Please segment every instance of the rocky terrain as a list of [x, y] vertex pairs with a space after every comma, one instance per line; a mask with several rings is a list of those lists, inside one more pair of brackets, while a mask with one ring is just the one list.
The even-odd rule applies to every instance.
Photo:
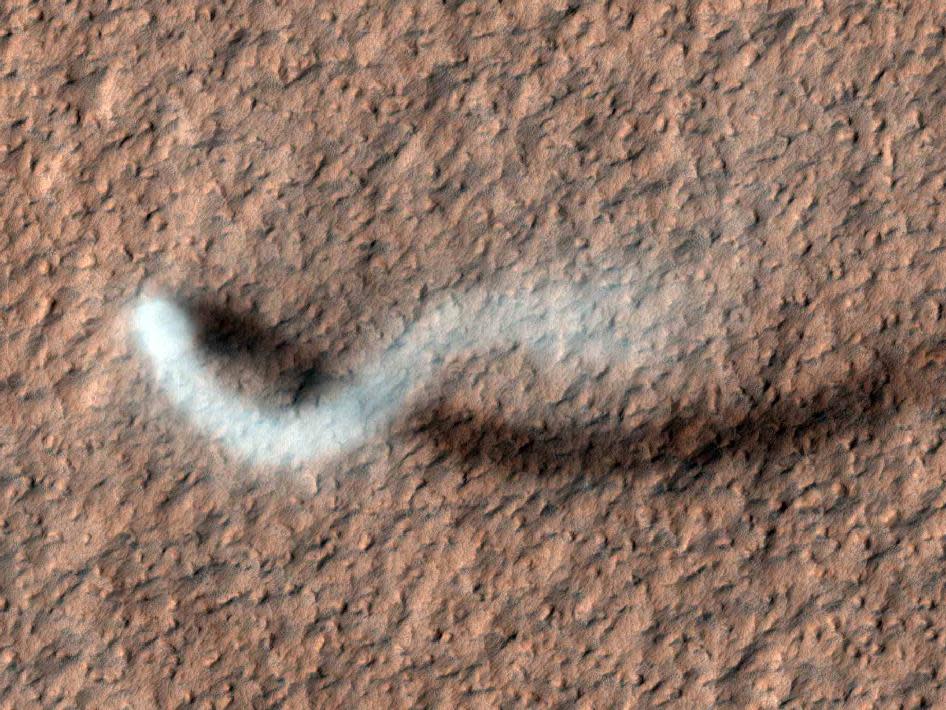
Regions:
[[[0, 708], [446, 707], [919, 708], [946, 704], [946, 378], [946, 202], [946, 18], [935, 2], [383, 2], [6, 2], [0, 16]], [[229, 388], [280, 408], [358, 373], [366, 354], [390, 345], [435, 302], [493, 288], [540, 289], [551, 283], [587, 284], [627, 296], [617, 318], [635, 334], [633, 355], [598, 369], [571, 352], [545, 362], [512, 345], [449, 356], [423, 398], [349, 456], [285, 467], [252, 466], [189, 425], [163, 393], [129, 335], [127, 311], [142, 294], [173, 293], [197, 320], [209, 367]]]

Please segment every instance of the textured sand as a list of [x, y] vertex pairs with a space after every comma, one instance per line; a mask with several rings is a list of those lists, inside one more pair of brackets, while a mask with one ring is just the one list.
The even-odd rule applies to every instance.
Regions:
[[[937, 3], [646, 2], [625, 10], [621, 3], [229, 2], [61, 3], [8, 1], [0, 7], [0, 700], [2, 708], [329, 707], [934, 707], [946, 705], [946, 378], [946, 210], [946, 22]], [[239, 391], [280, 406], [351, 376], [367, 353], [392, 341], [434, 300], [501, 282], [528, 289], [559, 280], [641, 291], [627, 314], [643, 318], [638, 356], [603, 371], [572, 360], [538, 362], [516, 347], [449, 359], [425, 401], [357, 452], [330, 464], [275, 471], [246, 465], [189, 426], [160, 392], [128, 335], [126, 307], [144, 292], [175, 293], [193, 310], [217, 376]]]

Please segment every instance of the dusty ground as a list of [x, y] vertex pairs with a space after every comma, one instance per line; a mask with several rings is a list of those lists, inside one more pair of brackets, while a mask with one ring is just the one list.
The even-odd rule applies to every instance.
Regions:
[[[181, 2], [32, 4], [11, 0], [0, 5], [0, 692], [3, 707], [616, 707], [933, 707], [946, 704], [946, 485], [945, 340], [946, 26], [936, 3], [647, 2], [640, 5], [488, 2], [334, 3]], [[142, 289], [160, 287], [195, 303], [227, 377], [283, 398], [314, 377], [345, 376], [365, 349], [415, 317], [426, 298], [501, 278], [528, 285], [548, 278], [674, 285], [690, 300], [646, 337], [653, 346], [648, 362], [567, 388], [513, 352], [457, 360], [446, 369], [435, 400], [332, 470], [254, 471], [186, 427], [160, 395], [127, 338], [122, 313]]]

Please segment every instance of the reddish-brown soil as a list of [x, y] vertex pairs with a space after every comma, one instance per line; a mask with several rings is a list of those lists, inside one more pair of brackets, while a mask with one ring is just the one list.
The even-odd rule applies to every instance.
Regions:
[[[330, 707], [943, 707], [946, 677], [946, 321], [946, 20], [938, 3], [550, 2], [59, 2], [6, 1], [0, 7], [0, 702], [3, 708]], [[126, 308], [138, 294], [157, 288], [195, 304], [222, 379], [282, 402], [313, 378], [343, 376], [433, 298], [481, 287], [495, 279], [528, 287], [548, 281], [639, 283], [675, 289], [686, 297], [641, 334], [651, 348], [645, 361], [571, 381], [514, 350], [452, 359], [430, 402], [406, 412], [389, 433], [340, 461], [277, 471], [252, 468], [190, 428], [164, 399], [127, 336]]]

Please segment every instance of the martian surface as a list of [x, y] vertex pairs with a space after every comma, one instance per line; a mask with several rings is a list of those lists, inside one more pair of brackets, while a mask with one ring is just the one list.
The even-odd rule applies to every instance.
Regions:
[[121, 0], [5, 1], [0, 17], [0, 708], [916, 708], [946, 706], [946, 18], [939, 3], [686, 0], [639, 2]]

